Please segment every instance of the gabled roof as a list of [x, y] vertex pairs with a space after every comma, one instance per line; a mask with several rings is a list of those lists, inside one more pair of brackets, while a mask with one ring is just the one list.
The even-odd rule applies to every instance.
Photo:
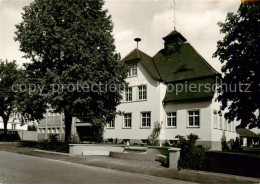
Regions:
[[236, 129], [237, 135], [238, 133], [240, 137], [260, 137], [258, 135], [248, 129], [244, 128], [238, 128]]
[[153, 61], [152, 57], [143, 52], [138, 49], [134, 49], [134, 50], [130, 52], [127, 56], [122, 59], [121, 62], [127, 63], [132, 62], [140, 62], [146, 69], [150, 74], [151, 76], [157, 80], [161, 79], [160, 78], [160, 76]]
[[163, 101], [164, 103], [173, 102], [178, 102], [176, 103], [184, 102], [205, 101], [211, 100], [213, 98], [215, 89], [214, 90], [213, 86], [216, 82], [216, 77], [212, 76], [213, 77], [209, 77], [200, 79], [196, 79], [188, 81], [178, 82], [180, 83], [169, 84]]
[[160, 50], [153, 58], [156, 66], [162, 79], [163, 80], [167, 82], [173, 82], [185, 80], [194, 78], [198, 78], [208, 76], [216, 75], [218, 72], [214, 70], [192, 46], [188, 43], [182, 43], [181, 45], [180, 43], [178, 50], [172, 53], [173, 54], [168, 54], [163, 50], [165, 49]]

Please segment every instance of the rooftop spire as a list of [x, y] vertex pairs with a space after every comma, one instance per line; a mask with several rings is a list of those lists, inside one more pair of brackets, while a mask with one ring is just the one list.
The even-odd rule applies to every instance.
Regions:
[[174, 8], [173, 6], [174, 10], [174, 22], [173, 20], [174, 26], [174, 30], [176, 30], [176, 4], [175, 0], [173, 0], [173, 4]]

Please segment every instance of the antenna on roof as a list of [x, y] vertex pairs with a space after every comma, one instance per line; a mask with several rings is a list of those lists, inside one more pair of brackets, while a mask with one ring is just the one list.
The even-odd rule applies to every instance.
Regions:
[[137, 50], [138, 48], [138, 42], [142, 41], [141, 40], [140, 38], [136, 38], [133, 40], [137, 42]]
[[173, 0], [174, 12], [174, 22], [173, 20], [174, 26], [174, 30], [176, 30], [176, 4], [175, 0]]

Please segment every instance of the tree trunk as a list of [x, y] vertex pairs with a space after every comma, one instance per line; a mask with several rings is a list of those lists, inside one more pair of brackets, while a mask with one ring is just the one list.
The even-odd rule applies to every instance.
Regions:
[[3, 117], [4, 129], [3, 141], [6, 141], [7, 136], [6, 138], [7, 134], [7, 128], [8, 120], [4, 118]]
[[71, 132], [72, 120], [72, 116], [70, 112], [66, 110], [64, 111], [65, 119], [65, 123], [64, 121], [65, 127], [65, 141], [69, 141], [71, 136]]

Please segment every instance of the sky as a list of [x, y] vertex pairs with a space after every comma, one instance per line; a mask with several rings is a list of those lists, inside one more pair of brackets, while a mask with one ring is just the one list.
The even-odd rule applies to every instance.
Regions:
[[[163, 48], [163, 42], [162, 38], [174, 30], [174, 11], [173, 0], [105, 0], [104, 8], [108, 10], [114, 24], [114, 29], [113, 33], [115, 40], [116, 48], [117, 52], [120, 52], [122, 57], [126, 56], [129, 53], [136, 47], [136, 43], [133, 38], [139, 37], [143, 40], [139, 44], [139, 49], [153, 57], [159, 50]], [[237, 12], [241, 1], [239, 0], [175, 0], [176, 30], [180, 32], [195, 49], [218, 71], [220, 71], [221, 65], [217, 58], [212, 58], [213, 53], [216, 51], [217, 41], [224, 37], [220, 33], [220, 29], [217, 22], [224, 22], [228, 12]], [[0, 0], [0, 59], [16, 60], [21, 65], [29, 60], [22, 58], [23, 53], [19, 51], [19, 43], [14, 41], [15, 25], [22, 21], [21, 14], [23, 11], [22, 7], [29, 5], [32, 0]]]

